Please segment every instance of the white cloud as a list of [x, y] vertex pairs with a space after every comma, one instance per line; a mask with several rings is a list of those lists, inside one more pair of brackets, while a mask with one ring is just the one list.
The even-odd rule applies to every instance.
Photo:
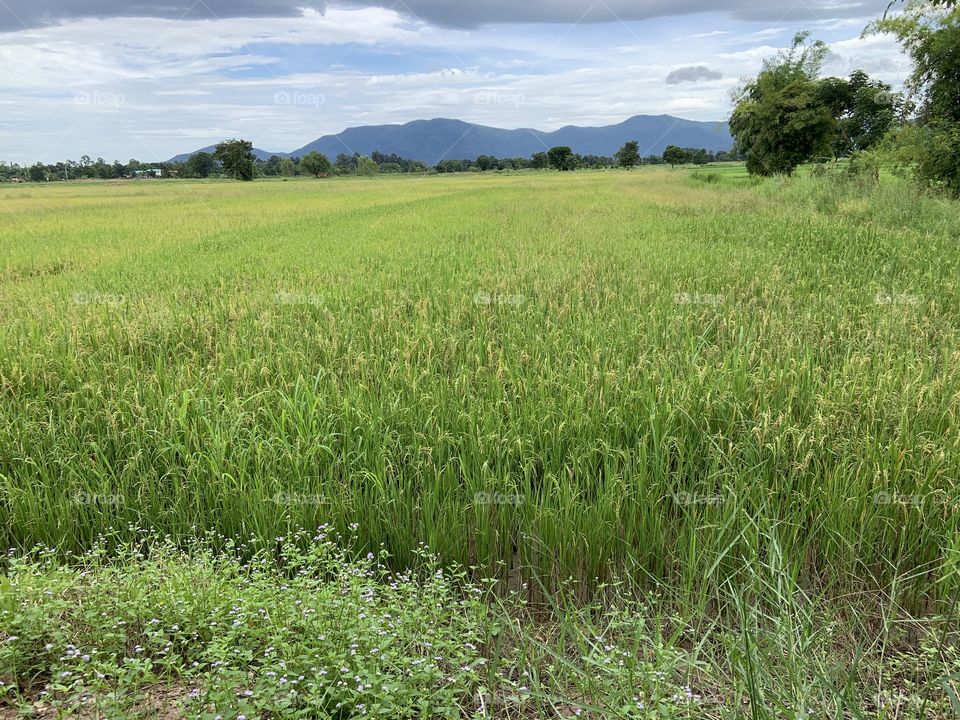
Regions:
[[[589, 26], [501, 26], [473, 31], [441, 29], [379, 7], [311, 12], [301, 17], [178, 21], [159, 19], [90, 19], [0, 35], [0, 73], [5, 79], [0, 95], [5, 125], [0, 137], [0, 160], [27, 162], [79, 157], [162, 159], [237, 134], [268, 150], [292, 150], [319, 136], [359, 124], [392, 123], [442, 116], [504, 127], [535, 127], [549, 130], [570, 124], [611, 124], [640, 113], [672, 113], [695, 119], [722, 119], [729, 113], [729, 91], [793, 34], [789, 29], [754, 23], [724, 24], [700, 35], [701, 43], [674, 43], [684, 23]], [[859, 38], [847, 27], [833, 31], [829, 72], [845, 74], [856, 65], [894, 84], [904, 77], [908, 65], [889, 38]], [[721, 79], [671, 86], [663, 82], [669, 72], [689, 66], [704, 66]], [[491, 94], [504, 102], [482, 101]]]

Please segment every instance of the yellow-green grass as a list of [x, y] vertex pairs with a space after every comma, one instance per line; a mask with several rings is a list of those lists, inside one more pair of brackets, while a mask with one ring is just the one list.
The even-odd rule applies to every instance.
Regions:
[[748, 186], [731, 165], [720, 182], [698, 182], [691, 170], [643, 169], [630, 172], [537, 173], [239, 183], [174, 181], [33, 185], [0, 189], [0, 525], [6, 545], [88, 549], [102, 532], [121, 539], [143, 526], [185, 542], [209, 529], [234, 537], [272, 537], [327, 522], [344, 531], [353, 522], [363, 551], [383, 545], [400, 568], [413, 563], [421, 541], [446, 560], [475, 568], [476, 575], [525, 579], [548, 594], [568, 577], [588, 588], [599, 579], [628, 575], [703, 607], [722, 597], [769, 593], [771, 576], [831, 595], [885, 588], [915, 609], [951, 596], [959, 547], [955, 487], [960, 471], [960, 262], [958, 205], [923, 197], [892, 181], [876, 188], [807, 177]]

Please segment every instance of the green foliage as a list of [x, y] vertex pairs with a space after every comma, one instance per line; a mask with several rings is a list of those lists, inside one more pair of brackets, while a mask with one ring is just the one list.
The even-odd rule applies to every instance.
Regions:
[[546, 169], [550, 166], [550, 160], [548, 154], [545, 152], [538, 152], [533, 154], [531, 161], [531, 166], [535, 169], [541, 170]]
[[280, 175], [283, 177], [293, 177], [296, 173], [296, 165], [292, 159], [288, 158], [283, 158], [280, 162], [278, 170]]
[[616, 154], [616, 159], [620, 167], [630, 169], [639, 164], [641, 160], [638, 141], [628, 141]]
[[558, 146], [550, 149], [547, 154], [550, 165], [555, 169], [561, 171], [568, 171], [575, 170], [577, 166], [577, 159], [570, 147], [564, 146]]
[[232, 139], [219, 143], [214, 153], [214, 158], [221, 163], [226, 174], [230, 177], [240, 180], [248, 181], [253, 180], [255, 173], [254, 165], [255, 157], [252, 152], [252, 142], [244, 140]]
[[185, 172], [189, 177], [202, 178], [208, 177], [216, 168], [216, 159], [212, 154], [200, 151], [194, 154], [189, 158], [185, 164]]
[[665, 149], [663, 155], [663, 162], [669, 164], [673, 167], [679, 164], [686, 164], [690, 159], [690, 155], [687, 150], [674, 145], [668, 145]]
[[916, 169], [916, 175], [923, 183], [940, 187], [955, 195], [960, 195], [960, 153], [957, 142], [960, 137], [960, 33], [960, 10], [951, 3], [945, 5], [950, 9], [934, 10], [924, 2], [911, 2], [904, 14], [880, 20], [868, 28], [868, 32], [893, 34], [913, 60], [913, 70], [907, 85], [918, 104], [917, 123], [921, 128], [918, 132], [906, 131], [898, 136], [906, 142], [899, 151], [908, 153]]
[[362, 156], [357, 159], [357, 167], [356, 171], [357, 175], [367, 177], [372, 177], [380, 173], [380, 167], [370, 158], [366, 156]]
[[187, 716], [315, 718], [457, 716], [472, 700], [486, 672], [479, 648], [486, 633], [482, 623], [488, 614], [476, 589], [426, 563], [422, 572], [393, 574], [375, 556], [352, 562], [322, 528], [315, 536], [300, 532], [262, 545], [243, 543], [233, 549], [248, 554], [245, 563], [197, 546], [188, 554], [146, 537], [135, 547], [98, 548], [68, 564], [60, 564], [45, 551], [10, 561], [5, 583], [0, 585], [0, 698], [8, 704], [39, 696], [43, 705], [65, 715], [79, 715], [91, 709], [89, 699], [94, 697], [101, 717], [132, 717], [158, 682], [183, 688], [176, 700]]
[[891, 86], [880, 81], [872, 80], [861, 69], [853, 72], [847, 80], [839, 78], [825, 78], [818, 83], [818, 99], [829, 108], [837, 123], [837, 130], [832, 153], [838, 157], [845, 157], [875, 147], [892, 128], [903, 107], [903, 99], [892, 91]]
[[481, 171], [487, 171], [495, 169], [496, 165], [496, 158], [484, 155], [480, 155], [476, 161], [476, 167]]
[[817, 77], [828, 49], [822, 41], [807, 43], [808, 33], [801, 33], [796, 36], [790, 50], [766, 61], [759, 76], [748, 83], [735, 95], [736, 107], [730, 119], [730, 129], [737, 142], [737, 149], [746, 156], [747, 167], [751, 174], [766, 176], [792, 173], [797, 166], [813, 158], [829, 156], [836, 131], [836, 121], [829, 108], [820, 99]]
[[300, 166], [302, 170], [316, 177], [327, 174], [332, 172], [333, 167], [328, 158], [317, 151], [312, 151], [300, 159]]

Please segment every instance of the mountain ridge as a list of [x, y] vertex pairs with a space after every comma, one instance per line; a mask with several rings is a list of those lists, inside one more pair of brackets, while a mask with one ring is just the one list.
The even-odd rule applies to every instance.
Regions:
[[[726, 122], [693, 121], [669, 115], [636, 115], [616, 124], [601, 126], [568, 125], [553, 131], [543, 131], [532, 128], [504, 129], [448, 118], [416, 120], [400, 124], [387, 124], [351, 127], [339, 133], [320, 137], [291, 152], [269, 152], [254, 147], [254, 154], [263, 160], [275, 154], [279, 157], [301, 157], [311, 151], [319, 151], [333, 160], [340, 153], [368, 155], [375, 151], [420, 161], [433, 165], [445, 159], [455, 160], [474, 159], [482, 154], [497, 157], [526, 157], [558, 145], [570, 146], [577, 154], [611, 156], [628, 140], [638, 140], [642, 155], [660, 154], [667, 145], [702, 148], [715, 152], [729, 150], [733, 143]], [[175, 156], [171, 161], [184, 161], [197, 152], [211, 152], [215, 146], [208, 147]]]

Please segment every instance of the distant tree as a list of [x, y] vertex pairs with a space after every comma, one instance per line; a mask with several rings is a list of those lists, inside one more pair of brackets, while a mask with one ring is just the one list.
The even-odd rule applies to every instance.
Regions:
[[798, 165], [814, 158], [830, 156], [836, 129], [836, 121], [831, 111], [821, 100], [817, 78], [828, 50], [821, 40], [807, 45], [808, 33], [796, 34], [790, 50], [764, 62], [761, 72], [735, 94], [736, 106], [729, 124], [738, 146], [746, 155], [748, 172], [758, 175], [791, 174]]
[[448, 173], [462, 172], [470, 170], [473, 166], [472, 160], [456, 160], [448, 159], [440, 161], [435, 167], [436, 171], [441, 174]]
[[327, 157], [317, 151], [312, 151], [300, 159], [300, 166], [303, 171], [313, 175], [315, 177], [322, 175], [329, 174], [332, 170], [332, 165]]
[[252, 143], [246, 140], [232, 139], [219, 143], [216, 147], [214, 157], [220, 162], [228, 176], [241, 180], [248, 181], [253, 180], [255, 173], [255, 157], [252, 152]]
[[565, 171], [575, 170], [576, 166], [576, 157], [569, 146], [558, 146], [550, 149], [547, 153], [550, 165], [556, 170]]
[[623, 146], [616, 154], [616, 160], [620, 167], [625, 168], [629, 170], [641, 162], [638, 141], [628, 141]]
[[359, 154], [349, 155], [342, 153], [337, 156], [334, 165], [335, 167], [340, 174], [354, 174], [357, 169]]
[[689, 153], [684, 149], [674, 145], [670, 145], [664, 150], [663, 157], [663, 162], [669, 164], [674, 167], [678, 164], [683, 164], [689, 161]]
[[497, 166], [497, 162], [496, 158], [485, 155], [481, 155], [477, 158], [476, 167], [481, 171], [487, 171], [495, 169]]
[[293, 160], [289, 158], [285, 158], [281, 160], [279, 167], [279, 174], [284, 177], [291, 177], [295, 175], [296, 171], [296, 166]]
[[185, 171], [189, 177], [206, 178], [215, 170], [216, 164], [216, 160], [212, 154], [200, 151], [194, 154], [185, 162]]
[[29, 180], [36, 182], [40, 182], [46, 180], [46, 168], [42, 163], [38, 162], [31, 166], [28, 171]]
[[549, 155], [545, 152], [537, 152], [532, 155], [531, 160], [531, 167], [535, 169], [542, 170], [548, 168], [550, 165]]
[[360, 156], [357, 161], [357, 174], [362, 176], [369, 177], [376, 176], [379, 172], [379, 166], [371, 158], [364, 156]]
[[700, 148], [698, 149], [686, 149], [688, 154], [689, 162], [698, 165], [705, 165], [711, 161], [710, 153], [706, 149]]
[[280, 168], [281, 158], [276, 155], [271, 155], [267, 160], [259, 164], [260, 170], [264, 176], [273, 177], [280, 175]]

